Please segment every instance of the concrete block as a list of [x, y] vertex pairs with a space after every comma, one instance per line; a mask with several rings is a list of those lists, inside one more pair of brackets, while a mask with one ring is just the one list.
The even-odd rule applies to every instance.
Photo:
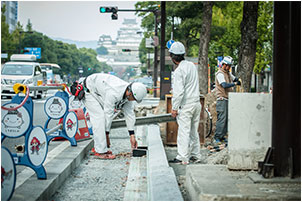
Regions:
[[[147, 176], [147, 157], [146, 155], [142, 157], [132, 157], [130, 163], [130, 165], [128, 173], [128, 177], [124, 193], [124, 201], [146, 201], [148, 198]], [[137, 141], [139, 146], [146, 145], [147, 126], [143, 125], [145, 126], [137, 126], [136, 131], [136, 135]], [[148, 151], [147, 154], [148, 156]]]
[[124, 193], [124, 201], [146, 201], [148, 198], [147, 193], [148, 195], [147, 182], [147, 165], [146, 167], [147, 162], [146, 157], [144, 157], [136, 158], [132, 157], [129, 169], [127, 182]]
[[169, 167], [162, 168], [158, 167], [157, 169], [152, 170], [149, 174], [150, 181], [149, 183], [150, 187], [150, 191], [149, 200], [154, 201], [183, 201], [183, 199], [178, 186], [173, 168]]
[[271, 145], [272, 133], [271, 135], [272, 121], [272, 94], [244, 93], [229, 93], [229, 109], [228, 132], [229, 135], [228, 140], [228, 168], [238, 170], [256, 170], [258, 165], [257, 161], [263, 161], [267, 150]]
[[158, 125], [149, 125], [148, 128], [147, 142], [148, 144], [148, 159], [147, 163], [148, 185], [148, 200], [155, 201], [183, 201], [183, 199], [177, 183], [175, 174], [173, 169], [168, 164], [166, 155], [160, 135], [160, 130]]
[[227, 170], [226, 165], [188, 165], [186, 171], [186, 179], [185, 186], [187, 191], [188, 199], [194, 201], [199, 201], [230, 200], [237, 200], [241, 198], [241, 195], [238, 188], [235, 184], [236, 180], [231, 177]]
[[149, 154], [148, 157], [149, 164], [152, 166], [155, 165], [160, 166], [169, 167], [167, 160], [166, 154], [163, 146], [162, 141], [160, 137], [160, 130], [158, 125], [149, 125], [148, 128], [148, 138], [147, 136]]

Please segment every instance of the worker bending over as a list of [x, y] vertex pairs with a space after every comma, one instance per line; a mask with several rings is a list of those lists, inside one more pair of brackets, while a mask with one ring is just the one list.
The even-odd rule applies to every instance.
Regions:
[[137, 148], [137, 142], [135, 138], [134, 128], [135, 122], [134, 104], [132, 101], [140, 103], [147, 93], [146, 87], [141, 83], [135, 82], [130, 84], [113, 75], [101, 73], [97, 73], [89, 76], [82, 83], [84, 95], [83, 102], [90, 116], [90, 120], [92, 125], [94, 141], [94, 147], [92, 150], [92, 154], [102, 159], [114, 159], [115, 157], [109, 149], [110, 147], [110, 142], [109, 135], [112, 122], [116, 112], [119, 110], [123, 110], [125, 116], [127, 128], [129, 132], [131, 147], [132, 149]]

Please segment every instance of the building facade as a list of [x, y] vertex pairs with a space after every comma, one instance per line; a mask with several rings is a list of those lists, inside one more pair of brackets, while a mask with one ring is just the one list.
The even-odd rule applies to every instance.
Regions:
[[[99, 47], [102, 46], [106, 47], [108, 51], [108, 55], [98, 55], [98, 61], [105, 62], [113, 68], [114, 72], [121, 74], [129, 67], [133, 68], [136, 70], [140, 70], [141, 64], [139, 58], [139, 46], [141, 41], [143, 37], [139, 26], [135, 19], [124, 19], [122, 26], [118, 31], [118, 34], [116, 40], [112, 40], [110, 36], [106, 35], [100, 36], [98, 43]], [[117, 75], [120, 76], [122, 75]]]
[[18, 2], [16, 1], [2, 1], [1, 4], [1, 9], [5, 4], [6, 9], [5, 14], [6, 22], [9, 26], [9, 32], [11, 33], [15, 30], [18, 20]]

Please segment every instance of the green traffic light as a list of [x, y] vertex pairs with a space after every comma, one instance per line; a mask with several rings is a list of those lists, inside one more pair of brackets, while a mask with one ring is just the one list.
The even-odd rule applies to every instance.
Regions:
[[105, 13], [106, 12], [106, 8], [105, 7], [101, 7], [100, 10], [101, 13]]

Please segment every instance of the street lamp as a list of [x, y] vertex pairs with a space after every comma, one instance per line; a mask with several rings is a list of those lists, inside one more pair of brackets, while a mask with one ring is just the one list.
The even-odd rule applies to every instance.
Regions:
[[19, 52], [21, 55], [21, 34], [24, 33], [28, 33], [32, 34], [34, 32], [32, 31], [26, 31], [28, 32], [24, 31], [19, 31]]

